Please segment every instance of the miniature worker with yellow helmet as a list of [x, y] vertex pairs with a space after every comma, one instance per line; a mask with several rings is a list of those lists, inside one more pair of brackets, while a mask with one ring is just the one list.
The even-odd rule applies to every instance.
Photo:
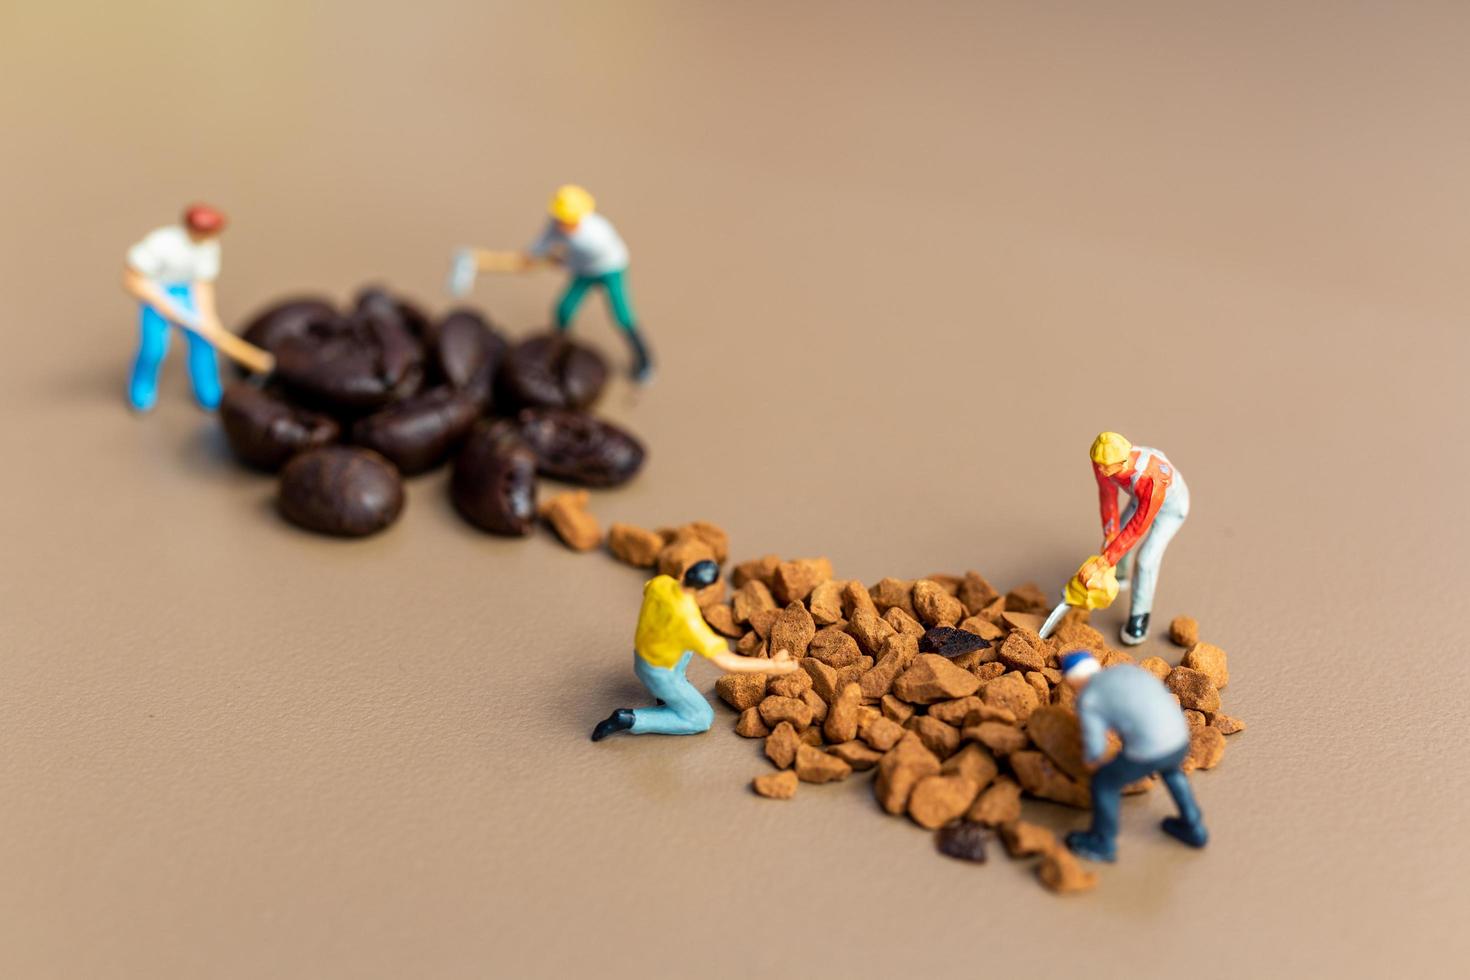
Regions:
[[[1159, 568], [1166, 548], [1189, 514], [1189, 492], [1181, 475], [1164, 454], [1150, 447], [1135, 446], [1117, 432], [1106, 431], [1095, 437], [1090, 454], [1100, 496], [1100, 510], [1104, 539], [1103, 551], [1083, 564], [1075, 578], [1085, 590], [1106, 579], [1109, 570], [1118, 567], [1119, 584], [1128, 587], [1128, 572], [1122, 564], [1131, 551], [1135, 555], [1129, 616], [1119, 635], [1123, 644], [1138, 645], [1146, 640]], [[1121, 490], [1131, 498], [1120, 527], [1117, 491]]]
[[577, 185], [565, 185], [557, 189], [548, 204], [549, 220], [541, 235], [523, 252], [500, 252], [466, 249], [457, 253], [451, 279], [451, 291], [460, 296], [469, 291], [477, 271], [525, 271], [545, 264], [563, 264], [572, 276], [554, 311], [557, 330], [567, 331], [588, 290], [596, 286], [604, 292], [611, 315], [627, 337], [633, 356], [632, 379], [643, 384], [652, 379], [653, 359], [639, 331], [625, 281], [629, 255], [627, 247], [611, 223], [595, 210], [595, 200], [587, 190]]

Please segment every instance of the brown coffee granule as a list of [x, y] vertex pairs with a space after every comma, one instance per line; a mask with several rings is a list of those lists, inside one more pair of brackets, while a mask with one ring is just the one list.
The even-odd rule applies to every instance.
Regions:
[[621, 523], [614, 523], [610, 526], [607, 538], [608, 549], [616, 558], [635, 567], [648, 568], [656, 565], [659, 553], [664, 546], [664, 541], [657, 533], [633, 525]]
[[812, 746], [803, 744], [798, 747], [795, 762], [795, 773], [801, 781], [811, 783], [825, 783], [844, 779], [853, 772], [851, 766], [841, 759]]
[[788, 769], [779, 772], [769, 773], [755, 777], [752, 781], [752, 787], [755, 793], [766, 798], [782, 800], [791, 799], [796, 793], [799, 783], [798, 774]]

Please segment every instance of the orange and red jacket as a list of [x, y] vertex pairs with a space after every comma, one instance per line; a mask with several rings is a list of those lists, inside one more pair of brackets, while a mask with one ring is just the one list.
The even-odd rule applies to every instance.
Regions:
[[[1130, 452], [1128, 466], [1111, 477], [1104, 475], [1097, 464], [1093, 463], [1094, 475], [1099, 487], [1100, 507], [1105, 543], [1102, 557], [1111, 565], [1115, 565], [1147, 533], [1164, 502], [1176, 474], [1172, 464], [1156, 450], [1139, 447]], [[1119, 488], [1129, 493], [1134, 499], [1134, 512], [1125, 528], [1119, 529], [1119, 508], [1117, 495]], [[1143, 468], [1138, 468], [1139, 457], [1145, 457]]]

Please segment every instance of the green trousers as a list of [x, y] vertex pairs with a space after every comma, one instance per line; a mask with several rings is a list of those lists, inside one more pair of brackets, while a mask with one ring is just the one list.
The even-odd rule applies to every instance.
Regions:
[[636, 318], [629, 299], [623, 269], [596, 276], [577, 276], [571, 279], [556, 308], [556, 322], [559, 329], [567, 329], [581, 304], [588, 290], [594, 286], [600, 286], [605, 292], [612, 316], [622, 329], [631, 334], [636, 334], [637, 327]]

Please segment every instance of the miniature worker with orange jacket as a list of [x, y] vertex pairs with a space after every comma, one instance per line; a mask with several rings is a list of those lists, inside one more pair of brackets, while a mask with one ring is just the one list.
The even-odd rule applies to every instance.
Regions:
[[726, 640], [713, 631], [704, 619], [694, 593], [715, 583], [719, 573], [716, 563], [705, 559], [691, 566], [680, 581], [668, 575], [657, 575], [646, 584], [635, 636], [634, 668], [637, 677], [657, 700], [657, 705], [635, 709], [619, 708], [595, 727], [591, 737], [594, 742], [623, 730], [636, 734], [696, 734], [709, 730], [715, 717], [711, 705], [686, 677], [687, 666], [696, 652], [727, 672], [786, 674], [798, 668], [797, 661], [782, 649], [769, 659], [741, 656], [730, 651]]
[[[1103, 578], [1107, 569], [1117, 567], [1119, 585], [1129, 587], [1129, 573], [1123, 564], [1131, 553], [1134, 557], [1129, 616], [1119, 635], [1125, 645], [1139, 645], [1146, 639], [1160, 564], [1167, 546], [1189, 514], [1189, 491], [1181, 475], [1164, 454], [1150, 447], [1135, 446], [1117, 432], [1103, 432], [1094, 439], [1090, 454], [1100, 496], [1100, 510], [1104, 540], [1103, 551], [1083, 564], [1076, 577], [1085, 588]], [[1120, 526], [1118, 491], [1128, 494], [1130, 501]]]

